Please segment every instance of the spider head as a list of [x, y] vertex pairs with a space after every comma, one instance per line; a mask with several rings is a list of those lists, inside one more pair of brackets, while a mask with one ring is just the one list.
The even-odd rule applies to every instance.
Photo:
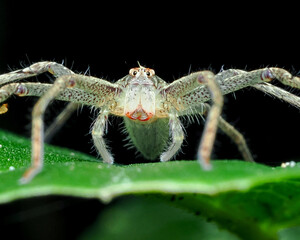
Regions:
[[128, 82], [125, 99], [124, 110], [124, 115], [133, 120], [146, 121], [152, 118], [155, 114], [155, 102], [156, 88], [152, 79], [155, 74], [154, 70], [149, 68], [145, 68], [140, 66], [141, 67], [130, 69], [129, 74], [131, 78]]

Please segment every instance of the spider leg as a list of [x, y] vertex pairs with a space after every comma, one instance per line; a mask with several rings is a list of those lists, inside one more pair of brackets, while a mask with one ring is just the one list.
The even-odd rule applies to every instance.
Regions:
[[244, 160], [251, 162], [255, 162], [244, 138], [242, 134], [229, 123], [224, 119], [221, 117], [219, 117], [219, 122], [218, 126], [233, 142], [237, 145], [238, 149], [242, 156]]
[[[181, 96], [185, 97], [185, 94], [198, 87], [203, 86], [208, 88], [208, 94], [210, 94], [213, 101], [213, 104], [208, 114], [203, 135], [200, 144], [198, 151], [198, 158], [200, 162], [204, 169], [210, 169], [211, 167], [210, 163], [209, 163], [213, 145], [218, 125], [218, 120], [221, 113], [222, 108], [223, 104], [223, 98], [222, 93], [216, 81], [213, 73], [208, 71], [201, 71], [187, 76], [175, 81], [171, 84], [163, 88], [163, 94], [170, 103], [175, 107], [178, 112], [184, 111], [190, 108], [181, 103]], [[170, 130], [172, 138], [172, 142], [168, 150], [161, 155], [161, 161], [166, 161], [170, 159], [179, 149], [182, 143], [184, 138], [184, 134], [179, 120], [177, 115], [172, 112], [169, 114], [170, 122]]]
[[160, 157], [160, 161], [164, 162], [169, 160], [177, 153], [181, 146], [184, 139], [184, 133], [179, 119], [175, 111], [172, 111], [169, 115], [169, 125], [170, 133], [172, 141], [170, 145], [166, 151], [162, 153]]
[[43, 115], [45, 111], [51, 100], [52, 100], [67, 87], [67, 82], [62, 78], [57, 78], [52, 87], [41, 97], [35, 105], [33, 109], [32, 116], [32, 157], [31, 155], [32, 162], [31, 167], [27, 169], [23, 176], [20, 180], [20, 183], [23, 184], [28, 183], [34, 176], [40, 172], [43, 166], [43, 162], [44, 152], [43, 154], [44, 146], [44, 132]]
[[[220, 115], [218, 121], [218, 126], [233, 142], [237, 145], [238, 149], [245, 160], [250, 162], [254, 162], [252, 155], [242, 134], [223, 118]], [[208, 104], [204, 104], [205, 111], [204, 109], [203, 113], [201, 110], [200, 114], [208, 115], [207, 114], [208, 110], [209, 112], [210, 107]]]
[[274, 96], [281, 100], [285, 101], [298, 108], [300, 108], [300, 97], [297, 96], [285, 90], [268, 83], [264, 82], [265, 83], [256, 84], [251, 87], [253, 87], [261, 91]]
[[[245, 160], [250, 162], [254, 162], [252, 155], [250, 151], [242, 134], [224, 119], [220, 116], [221, 110], [219, 106], [223, 106], [221, 105], [215, 105], [216, 109], [211, 109], [215, 106], [210, 107], [208, 104], [204, 104], [205, 112], [201, 113], [208, 116], [205, 127], [203, 135], [199, 146], [198, 153], [198, 158], [200, 162], [204, 167], [204, 169], [210, 169], [209, 160], [212, 150], [213, 144], [215, 139], [216, 131], [215, 123], [210, 119], [217, 120], [217, 126], [237, 145], [238, 149], [242, 155]], [[220, 104], [220, 100], [217, 100], [219, 103]], [[204, 159], [207, 162], [203, 162]], [[214, 91], [216, 90], [211, 90]]]
[[[42, 96], [38, 101], [34, 107], [32, 115], [32, 164], [30, 168], [25, 172], [20, 182], [23, 183], [28, 183], [35, 175], [39, 173], [43, 166], [44, 132], [43, 119], [43, 115], [49, 103], [65, 91], [66, 89], [71, 88], [82, 90], [86, 93], [93, 94], [93, 93], [98, 95], [100, 99], [95, 106], [100, 107], [109, 102], [114, 100], [115, 94], [121, 90], [115, 85], [100, 79], [85, 76], [76, 74], [71, 75], [64, 75], [56, 79], [54, 83]], [[85, 99], [79, 99], [79, 102], [84, 102]], [[85, 101], [91, 101], [89, 99]]]
[[198, 151], [198, 158], [204, 169], [210, 169], [210, 165], [209, 161], [218, 125], [237, 145], [244, 158], [249, 161], [254, 161], [242, 135], [228, 123], [220, 117], [223, 104], [223, 95], [233, 92], [246, 87], [251, 86], [270, 94], [271, 94], [296, 106], [300, 106], [300, 98], [267, 83], [275, 78], [284, 84], [296, 88], [300, 88], [300, 78], [294, 77], [284, 69], [276, 68], [265, 68], [248, 72], [236, 69], [230, 69], [219, 73], [214, 77], [212, 73], [206, 72], [198, 72], [179, 79], [168, 85], [162, 88], [162, 94], [170, 105], [176, 109], [178, 115], [186, 115], [193, 114], [195, 110], [204, 111], [198, 108], [211, 99], [213, 104], [209, 111], [204, 131]]
[[269, 82], [276, 78], [278, 80], [282, 83], [291, 87], [300, 89], [300, 78], [292, 76], [289, 72], [283, 69], [279, 68], [266, 68], [252, 71], [251, 72], [247, 72], [243, 70], [235, 69], [229, 69], [221, 72], [216, 75], [216, 79], [221, 83], [225, 83], [225, 86], [229, 82], [231, 78], [237, 79], [238, 78], [243, 78], [248, 75], [252, 73], [252, 74], [259, 73], [258, 77], [260, 77], [262, 81], [250, 86], [266, 93], [274, 96], [282, 100], [287, 102], [296, 107], [300, 108], [300, 98], [297, 96], [285, 90], [268, 83]]
[[65, 67], [61, 64], [59, 64], [55, 62], [43, 61], [45, 62], [41, 62], [35, 63], [26, 68], [17, 70], [12, 72], [0, 75], [0, 85], [11, 82], [31, 77], [39, 75], [46, 72], [50, 72], [52, 74], [56, 77], [62, 76], [63, 75], [67, 75], [74, 74], [71, 70]]
[[[250, 72], [241, 71], [241, 70], [230, 69], [222, 72], [216, 75], [215, 80], [218, 84], [222, 95], [224, 95], [241, 89], [246, 87], [255, 85], [255, 84], [263, 82], [261, 77], [264, 72], [263, 69]], [[201, 103], [207, 102], [207, 101], [211, 100], [211, 96], [210, 90], [203, 84], [189, 92], [186, 92], [181, 98], [182, 109], [191, 108], [195, 107]]]
[[285, 85], [291, 86], [291, 87], [300, 89], [300, 78], [293, 75], [284, 69], [280, 68], [266, 68], [262, 74], [262, 80], [266, 82], [273, 81], [271, 80], [276, 79]]
[[192, 74], [188, 75], [176, 80], [162, 88], [162, 90], [167, 97], [167, 99], [169, 95], [171, 97], [174, 96], [179, 97], [199, 87], [199, 84], [202, 84], [198, 81], [199, 75], [203, 72], [199, 71], [201, 72], [190, 73]]
[[114, 160], [112, 156], [107, 149], [107, 147], [104, 141], [103, 136], [106, 131], [107, 121], [109, 112], [106, 108], [102, 108], [101, 111], [94, 124], [91, 132], [94, 143], [98, 152], [101, 156], [102, 157], [104, 162], [106, 163], [113, 164]]
[[46, 129], [44, 137], [44, 141], [48, 143], [52, 138], [61, 128], [65, 123], [72, 115], [78, 108], [80, 105], [80, 104], [72, 102], [71, 101], [55, 119], [50, 126]]
[[[72, 71], [61, 64], [55, 62], [43, 61], [45, 62], [41, 62], [35, 63], [30, 66], [23, 69], [17, 70], [6, 74], [0, 75], [0, 85], [11, 82], [26, 78], [32, 77], [46, 72], [50, 72], [52, 74], [56, 77], [62, 76], [63, 75], [67, 75], [74, 74]], [[75, 111], [75, 104], [71, 103], [70, 102], [71, 107], [66, 107], [66, 110], [60, 115], [58, 117], [47, 131], [46, 135], [48, 139], [50, 135], [54, 135], [60, 128], [67, 119], [71, 114], [71, 113], [65, 114], [68, 112], [72, 109], [74, 109], [71, 111]], [[1, 103], [1, 99], [0, 97], [0, 101]], [[63, 118], [61, 117], [64, 116]]]
[[[242, 134], [223, 118], [220, 116], [218, 120], [218, 128], [222, 131], [237, 145], [238, 149], [245, 160], [250, 162], [254, 162], [252, 155]], [[207, 116], [208, 112], [209, 112], [210, 108], [209, 104], [205, 103], [201, 103], [203, 104], [200, 104], [196, 107], [192, 109], [188, 109], [178, 113], [181, 116], [198, 114], [202, 116]]]
[[219, 118], [220, 117], [223, 105], [223, 96], [220, 88], [217, 82], [213, 73], [208, 71], [204, 71], [202, 75], [199, 75], [199, 79], [200, 83], [204, 83], [207, 87], [210, 93], [213, 102], [211, 107], [208, 113], [207, 118], [205, 125], [203, 134], [200, 143], [198, 150], [198, 160], [204, 169], [207, 170], [211, 169], [210, 158], [217, 131]]
[[197, 72], [181, 78], [162, 88], [161, 93], [165, 98], [166, 101], [171, 103], [172, 107], [170, 108], [169, 119], [169, 126], [171, 139], [171, 143], [167, 150], [160, 155], [160, 160], [164, 162], [169, 160], [177, 153], [181, 146], [184, 139], [184, 133], [179, 119], [178, 118], [180, 111], [178, 111], [180, 108], [180, 101], [181, 97], [186, 93], [191, 91], [196, 88], [201, 84], [198, 80], [200, 72]]
[[[36, 96], [40, 97], [44, 95], [48, 90], [50, 90], [53, 85], [52, 84], [36, 83], [10, 83], [0, 88], [0, 103], [4, 101], [13, 94], [21, 97], [26, 96]], [[102, 106], [98, 104], [102, 101], [102, 97], [95, 94], [88, 93], [80, 89], [72, 88], [66, 88], [55, 97], [56, 100], [68, 101], [77, 106], [81, 103], [82, 104], [93, 106]]]

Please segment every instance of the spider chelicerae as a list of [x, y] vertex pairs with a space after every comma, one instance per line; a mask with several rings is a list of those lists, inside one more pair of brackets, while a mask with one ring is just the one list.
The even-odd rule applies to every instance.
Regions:
[[[43, 168], [43, 159], [44, 137], [53, 133], [57, 127], [63, 124], [73, 111], [81, 105], [92, 106], [101, 109], [92, 127], [91, 132], [95, 147], [105, 163], [113, 164], [114, 160], [112, 155], [108, 150], [103, 137], [106, 130], [107, 121], [110, 114], [123, 117], [131, 141], [146, 159], [154, 160], [160, 157], [161, 162], [168, 161], [179, 151], [184, 139], [184, 132], [179, 117], [199, 114], [206, 117], [205, 127], [198, 150], [198, 159], [204, 169], [211, 169], [210, 157], [218, 127], [234, 141], [244, 159], [248, 161], [253, 161], [252, 157], [244, 138], [236, 129], [221, 117], [224, 95], [250, 86], [283, 100], [295, 106], [300, 108], [300, 98], [288, 92], [269, 83], [274, 79], [294, 88], [300, 88], [300, 78], [292, 76], [289, 72], [281, 68], [264, 68], [248, 72], [243, 70], [233, 69], [223, 70], [216, 75], [209, 71], [201, 71], [192, 73], [168, 84], [156, 75], [154, 70], [140, 66], [129, 70], [129, 74], [114, 83], [95, 77], [77, 74], [59, 63], [46, 61], [33, 64], [23, 69], [0, 75], [0, 104], [12, 95], [23, 96], [40, 96], [32, 111], [32, 165], [22, 176], [21, 183], [28, 183]], [[55, 99], [70, 102], [44, 134], [43, 114], [50, 102]], [[35, 76], [49, 71], [56, 79], [52, 84], [35, 82], [14, 82], [16, 81]], [[0, 114], [7, 112], [7, 105], [3, 103], [0, 107]], [[211, 106], [206, 102], [211, 101]]]

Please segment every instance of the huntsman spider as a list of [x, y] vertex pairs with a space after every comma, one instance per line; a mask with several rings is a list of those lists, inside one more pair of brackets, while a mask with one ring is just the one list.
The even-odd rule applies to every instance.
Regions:
[[[229, 136], [237, 146], [244, 159], [248, 161], [253, 161], [252, 157], [244, 138], [237, 130], [220, 116], [223, 104], [223, 95], [245, 88], [250, 86], [283, 100], [295, 106], [300, 107], [300, 98], [282, 89], [270, 84], [271, 80], [276, 79], [286, 85], [296, 88], [300, 88], [300, 78], [294, 77], [284, 69], [278, 68], [264, 68], [248, 72], [243, 70], [231, 69], [225, 70], [215, 75], [209, 71], [201, 71], [192, 73], [168, 84], [156, 75], [153, 69], [147, 68], [141, 66], [130, 69], [129, 74], [114, 83], [95, 77], [77, 74], [60, 64], [53, 62], [39, 62], [23, 69], [0, 75], [0, 104], [14, 94], [18, 96], [40, 96], [34, 107], [32, 114], [32, 163], [20, 180], [22, 184], [29, 182], [34, 176], [40, 172], [43, 166], [43, 159], [44, 137], [50, 134], [68, 118], [72, 112], [81, 104], [101, 109], [92, 127], [91, 132], [95, 147], [105, 163], [113, 164], [114, 158], [107, 148], [103, 137], [106, 130], [107, 121], [110, 114], [123, 117], [131, 141], [146, 159], [155, 160], [160, 154], [160, 161], [164, 162], [170, 160], [178, 152], [185, 138], [183, 128], [180, 121], [180, 116], [199, 114], [206, 117], [204, 130], [197, 154], [198, 160], [204, 169], [211, 169], [210, 158], [217, 130], [218, 127]], [[43, 115], [51, 100], [60, 100], [70, 102], [49, 128], [44, 136]], [[32, 82], [14, 82], [16, 81], [35, 76], [49, 71], [56, 79], [52, 84]], [[7, 105], [3, 103], [0, 107], [0, 113], [7, 112]], [[206, 102], [211, 101], [211, 106]]]

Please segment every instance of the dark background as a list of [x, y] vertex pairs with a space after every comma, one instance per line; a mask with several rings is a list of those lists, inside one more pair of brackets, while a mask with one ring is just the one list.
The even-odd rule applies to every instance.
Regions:
[[[219, 3], [212, 2], [207, 6], [202, 4], [198, 6], [179, 3], [165, 4], [135, 4], [127, 2], [100, 3], [96, 1], [84, 1], [68, 3], [61, 1], [2, 1], [0, 5], [0, 20], [1, 40], [0, 69], [2, 73], [43, 60], [62, 62], [76, 72], [85, 72], [88, 68], [91, 75], [113, 81], [125, 76], [130, 68], [137, 66], [137, 60], [143, 65], [154, 69], [159, 76], [169, 82], [193, 71], [209, 69], [217, 73], [222, 68], [237, 68], [251, 70], [268, 66], [276, 66], [285, 68], [295, 74], [300, 70], [299, 51], [299, 43], [297, 35], [297, 28], [293, 27], [292, 6], [270, 11], [269, 6], [253, 6], [245, 2], [245, 6], [223, 6]], [[299, 160], [298, 142], [299, 130], [298, 124], [300, 119], [299, 110], [253, 89], [248, 88], [227, 96], [222, 116], [243, 133], [256, 160], [265, 164], [277, 165], [284, 161]], [[95, 116], [87, 107], [70, 119], [58, 135], [52, 139], [53, 144], [96, 155], [92, 148], [91, 136], [87, 133]], [[9, 112], [1, 116], [0, 127], [30, 137], [30, 115], [35, 99], [13, 97], [9, 101]], [[125, 163], [144, 162], [135, 156], [134, 151], [127, 151], [123, 146], [124, 135], [119, 132], [121, 118], [113, 118], [109, 127], [108, 138], [117, 163]], [[82, 226], [88, 225], [89, 220], [75, 222], [70, 221], [70, 212], [79, 206], [87, 207], [86, 201], [55, 197], [55, 201], [71, 202], [55, 212], [56, 216], [62, 216], [66, 218], [56, 237], [69, 234], [68, 229], [75, 224]], [[194, 159], [204, 125], [192, 124], [187, 129], [187, 139], [177, 159]], [[218, 134], [213, 157], [218, 159], [241, 158], [235, 146], [222, 134]], [[29, 225], [27, 220], [5, 222], [11, 214], [15, 214], [16, 205], [27, 209], [31, 209], [37, 200], [42, 205], [49, 200], [52, 205], [53, 199], [28, 200], [2, 206], [7, 212], [2, 223], [11, 227]], [[60, 103], [54, 103], [46, 115], [46, 122], [50, 123], [64, 105]], [[37, 80], [48, 81], [48, 76], [41, 76]], [[288, 17], [281, 14], [285, 11], [291, 13]], [[41, 221], [37, 217], [28, 217], [36, 221]], [[95, 205], [101, 210], [100, 204], [96, 201]], [[74, 234], [81, 231], [83, 227], [76, 230]], [[96, 216], [96, 210], [90, 217]], [[295, 94], [300, 92], [292, 89]]]

